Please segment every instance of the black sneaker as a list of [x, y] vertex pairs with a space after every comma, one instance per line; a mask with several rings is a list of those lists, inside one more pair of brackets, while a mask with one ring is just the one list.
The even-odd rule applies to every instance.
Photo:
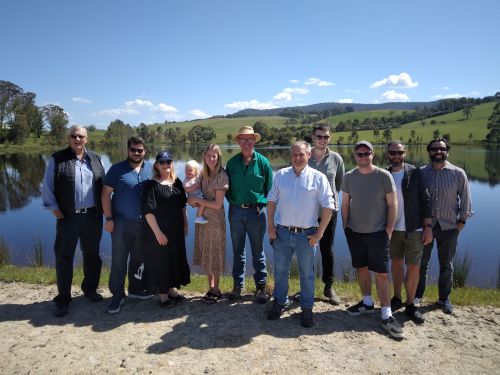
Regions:
[[405, 312], [410, 319], [415, 323], [420, 325], [424, 323], [425, 319], [421, 313], [415, 305], [410, 305], [406, 304]]
[[308, 328], [313, 326], [314, 324], [313, 313], [311, 308], [302, 308], [302, 310], [300, 318], [300, 322], [301, 326]]
[[255, 291], [256, 302], [260, 304], [265, 304], [266, 302], [267, 304], [268, 296], [266, 292], [266, 284], [260, 284], [256, 286], [256, 293]]
[[54, 311], [54, 315], [57, 317], [62, 317], [68, 314], [68, 309], [69, 311], [68, 304], [62, 303], [56, 303], [56, 306]]
[[397, 339], [403, 339], [404, 335], [403, 330], [399, 324], [393, 316], [390, 316], [387, 320], [383, 320], [382, 327], [393, 337]]
[[351, 306], [347, 309], [347, 313], [353, 316], [358, 316], [362, 314], [373, 313], [374, 311], [374, 305], [369, 306], [364, 304], [361, 300], [358, 304]]
[[276, 302], [274, 302], [272, 308], [272, 310], [268, 313], [267, 318], [270, 320], [278, 320], [282, 314], [283, 310], [286, 307], [282, 305], [281, 305]]
[[110, 314], [116, 314], [120, 312], [121, 308], [125, 301], [125, 297], [121, 296], [113, 296], [110, 304], [108, 307], [107, 312]]
[[398, 297], [394, 296], [394, 298], [393, 296], [390, 302], [391, 304], [391, 309], [393, 312], [398, 310], [402, 308], [403, 306], [402, 300]]
[[324, 291], [323, 293], [329, 303], [336, 306], [340, 304], [340, 299], [336, 294], [333, 289], [331, 283], [325, 283]]
[[99, 293], [95, 291], [94, 292], [84, 293], [84, 296], [90, 300], [90, 301], [95, 302], [99, 302], [103, 300], [103, 296]]
[[454, 310], [454, 308], [450, 300], [448, 299], [444, 300], [439, 300], [437, 304], [441, 306], [443, 312], [447, 314], [453, 314]]

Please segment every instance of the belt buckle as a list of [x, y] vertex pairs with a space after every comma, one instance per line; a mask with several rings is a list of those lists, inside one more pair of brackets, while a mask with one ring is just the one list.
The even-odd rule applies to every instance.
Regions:
[[246, 204], [241, 204], [241, 208], [245, 208], [246, 209], [250, 207], [249, 204], [248, 204], [244, 203]]
[[83, 213], [83, 214], [87, 213], [87, 208], [84, 208], [80, 209], [76, 209], [75, 212], [78, 213]]
[[291, 232], [296, 234], [297, 232], [298, 234], [299, 228], [291, 226], [290, 225], [289, 229]]

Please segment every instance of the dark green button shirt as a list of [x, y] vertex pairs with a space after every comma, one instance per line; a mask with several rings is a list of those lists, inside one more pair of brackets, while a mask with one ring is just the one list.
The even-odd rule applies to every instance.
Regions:
[[226, 171], [229, 177], [229, 189], [226, 196], [230, 204], [238, 205], [245, 204], [267, 204], [267, 195], [272, 185], [273, 177], [273, 173], [268, 159], [258, 152], [254, 151], [252, 161], [246, 166], [240, 153], [234, 156], [227, 162]]

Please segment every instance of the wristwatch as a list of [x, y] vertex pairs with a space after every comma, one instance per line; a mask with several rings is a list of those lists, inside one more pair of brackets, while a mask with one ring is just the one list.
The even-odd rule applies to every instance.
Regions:
[[106, 218], [105, 216], [105, 221], [108, 221], [106, 222], [111, 221], [113, 220], [113, 217], [111, 217], [107, 216]]

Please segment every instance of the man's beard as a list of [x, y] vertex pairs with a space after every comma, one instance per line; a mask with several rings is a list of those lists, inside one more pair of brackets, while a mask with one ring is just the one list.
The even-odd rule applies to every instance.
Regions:
[[134, 164], [140, 164], [143, 160], [143, 158], [139, 158], [141, 159], [138, 161], [135, 160], [129, 157], [128, 156], [127, 160], [129, 163]]
[[401, 160], [397, 161], [391, 161], [391, 166], [394, 167], [400, 167], [403, 163], [403, 161]]
[[[431, 155], [430, 158], [432, 162], [443, 162], [447, 160], [447, 154], [434, 154], [436, 155]], [[440, 157], [440, 158], [438, 157], [439, 155]]]

